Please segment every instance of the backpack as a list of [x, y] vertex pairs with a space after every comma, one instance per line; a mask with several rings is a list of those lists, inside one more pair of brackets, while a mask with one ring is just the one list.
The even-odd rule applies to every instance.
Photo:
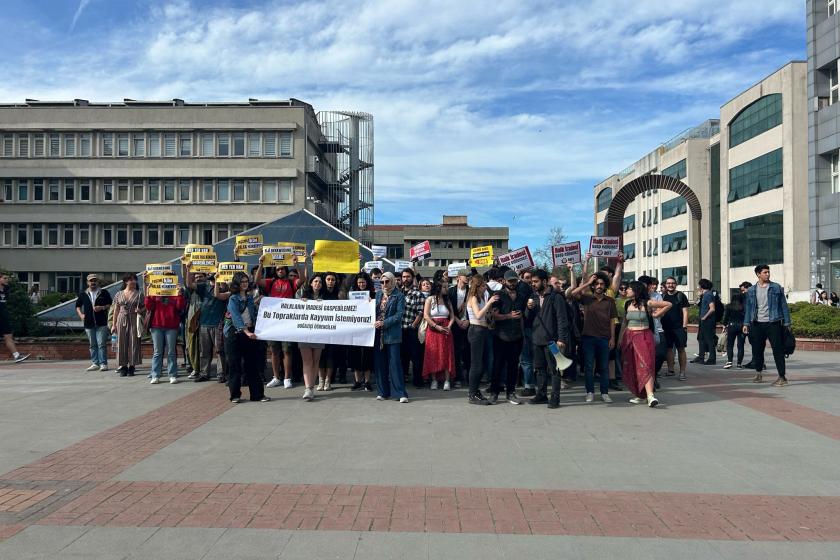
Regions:
[[722, 321], [724, 313], [724, 307], [719, 296], [719, 294], [716, 290], [715, 292], [713, 292], [714, 296], [714, 300], [715, 312], [714, 316], [715, 320], [715, 323], [719, 323]]

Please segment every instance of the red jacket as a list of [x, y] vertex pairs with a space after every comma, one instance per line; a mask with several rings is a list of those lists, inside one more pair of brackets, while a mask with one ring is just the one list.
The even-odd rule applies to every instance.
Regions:
[[173, 296], [175, 297], [153, 296], [146, 296], [144, 302], [147, 312], [151, 315], [150, 328], [175, 329], [179, 328], [181, 320], [181, 314], [186, 308], [186, 301], [183, 295]]

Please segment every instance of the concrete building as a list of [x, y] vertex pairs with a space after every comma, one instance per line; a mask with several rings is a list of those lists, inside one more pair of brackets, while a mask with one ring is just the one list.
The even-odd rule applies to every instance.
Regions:
[[489, 245], [493, 246], [495, 255], [502, 254], [508, 251], [509, 231], [507, 227], [476, 227], [468, 225], [467, 216], [450, 216], [444, 215], [441, 224], [421, 225], [380, 225], [368, 226], [374, 244], [387, 246], [387, 258], [408, 260], [410, 248], [415, 244], [428, 240], [431, 246], [431, 256], [414, 269], [424, 276], [430, 276], [438, 269], [445, 268], [452, 263], [468, 261], [471, 248]]
[[809, 263], [810, 288], [821, 282], [825, 289], [840, 292], [840, 169], [840, 62], [840, 18], [837, 14], [838, 4], [835, 0], [808, 0], [806, 4], [807, 32], [808, 159]]
[[165, 102], [92, 103], [83, 100], [0, 105], [0, 267], [16, 272], [26, 285], [38, 285], [42, 291], [76, 292], [83, 286], [82, 275], [95, 271], [112, 280], [126, 271], [142, 270], [144, 264], [170, 259], [174, 249], [189, 243], [213, 244], [255, 226], [305, 208], [349, 234], [359, 234], [359, 227], [373, 222], [372, 123], [369, 115], [354, 113], [316, 113], [311, 105], [298, 100], [233, 103], [187, 103], [177, 99]]
[[595, 233], [601, 232], [613, 198], [622, 188], [640, 177], [659, 174], [677, 178], [688, 186], [696, 197], [702, 217], [695, 225], [682, 196], [662, 189], [644, 192], [626, 207], [623, 237], [627, 261], [625, 268], [627, 278], [647, 274], [661, 279], [670, 275], [677, 276], [681, 290], [693, 292], [700, 277], [709, 278], [725, 298], [744, 280], [754, 281], [753, 266], [762, 263], [770, 264], [772, 278], [790, 292], [807, 292], [810, 284], [808, 242], [807, 134], [806, 63], [794, 60], [721, 106], [720, 118], [708, 121], [675, 137], [624, 170], [595, 186]]

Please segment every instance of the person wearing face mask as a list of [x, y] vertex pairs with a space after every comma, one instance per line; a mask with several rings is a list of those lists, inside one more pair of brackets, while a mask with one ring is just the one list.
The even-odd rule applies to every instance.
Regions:
[[374, 363], [377, 379], [377, 400], [382, 401], [390, 399], [393, 393], [402, 403], [409, 403], [400, 357], [400, 348], [404, 335], [402, 327], [405, 308], [405, 297], [401, 291], [396, 288], [396, 281], [394, 275], [389, 272], [384, 272], [381, 278], [381, 288], [376, 294], [375, 303], [376, 311], [374, 351]]
[[572, 295], [581, 303], [584, 311], [583, 328], [581, 342], [583, 351], [586, 392], [585, 402], [590, 403], [594, 401], [594, 374], [597, 365], [599, 377], [601, 398], [604, 403], [612, 403], [609, 393], [609, 353], [615, 346], [615, 333], [614, 324], [617, 320], [618, 316], [614, 299], [606, 295], [606, 290], [610, 281], [606, 274], [599, 272], [591, 275], [586, 282], [572, 291]]

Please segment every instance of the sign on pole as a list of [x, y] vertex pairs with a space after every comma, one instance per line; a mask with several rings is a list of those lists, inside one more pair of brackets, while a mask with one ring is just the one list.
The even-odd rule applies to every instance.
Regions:
[[534, 264], [529, 248], [526, 246], [521, 248], [513, 250], [498, 257], [499, 264], [510, 267], [514, 271], [519, 271], [528, 268], [532, 268]]
[[557, 245], [552, 247], [552, 254], [553, 264], [554, 268], [563, 266], [567, 263], [581, 263], [581, 252], [580, 241]]
[[415, 245], [410, 248], [410, 260], [418, 260], [423, 258], [431, 254], [431, 248], [429, 240], [421, 242]]
[[387, 246], [377, 245], [371, 245], [371, 252], [374, 258], [381, 258], [386, 256], [387, 250]]
[[469, 272], [469, 268], [466, 262], [461, 262], [459, 263], [453, 263], [447, 266], [447, 271], [449, 278], [455, 278], [460, 274], [464, 274]]
[[620, 238], [611, 236], [591, 236], [589, 251], [593, 257], [617, 258], [620, 250], [619, 244], [620, 242]]
[[369, 261], [365, 263], [363, 268], [364, 272], [370, 273], [373, 269], [378, 268], [376, 269], [382, 270], [383, 266], [383, 261], [376, 260], [378, 261]]
[[394, 263], [395, 272], [398, 273], [404, 270], [413, 270], [413, 264], [411, 261], [403, 260], [395, 260]]

